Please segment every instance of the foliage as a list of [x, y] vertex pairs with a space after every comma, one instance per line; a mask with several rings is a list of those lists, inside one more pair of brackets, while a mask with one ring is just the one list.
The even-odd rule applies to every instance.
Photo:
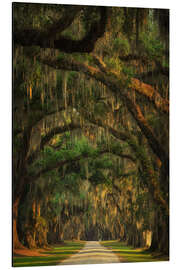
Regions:
[[114, 39], [113, 44], [113, 50], [117, 52], [116, 53], [120, 54], [121, 55], [128, 55], [130, 52], [130, 46], [129, 42], [126, 38], [122, 37], [117, 37], [119, 38]]
[[[165, 51], [168, 47], [166, 41], [158, 38], [160, 27], [152, 15], [157, 12], [150, 9], [124, 8], [108, 8], [107, 13], [108, 20], [105, 31], [96, 41], [93, 47], [93, 51], [104, 63], [107, 68], [100, 68], [95, 64], [92, 53], [79, 53], [77, 48], [74, 53], [65, 53], [61, 50], [54, 49], [53, 39], [61, 37], [63, 42], [68, 41], [67, 46], [75, 43], [86, 35], [93, 25], [97, 25], [101, 17], [99, 7], [82, 7], [82, 8], [64, 30], [60, 33], [54, 28], [55, 33], [49, 48], [46, 48], [46, 42], [41, 46], [22, 46], [14, 44], [13, 70], [14, 82], [14, 103], [13, 110], [14, 116], [13, 147], [13, 170], [16, 176], [14, 180], [16, 185], [15, 194], [22, 194], [19, 206], [18, 227], [17, 231], [22, 235], [25, 230], [25, 224], [33, 245], [34, 233], [36, 234], [36, 244], [41, 247], [46, 241], [46, 233], [53, 235], [59, 240], [70, 238], [78, 238], [89, 239], [91, 233], [94, 238], [112, 239], [120, 238], [134, 245], [144, 246], [143, 238], [145, 230], [160, 232], [159, 226], [167, 236], [167, 227], [164, 221], [164, 213], [158, 205], [157, 197], [162, 191], [164, 201], [168, 203], [167, 197], [168, 189], [167, 173], [162, 172], [164, 164], [157, 166], [157, 153], [153, 153], [153, 137], [160, 149], [164, 149], [168, 141], [168, 133], [166, 129], [168, 125], [168, 117], [163, 116], [157, 108], [158, 98], [163, 92], [163, 97], [168, 98], [168, 83], [163, 74], [148, 76], [159, 68], [165, 73], [169, 65]], [[19, 4], [14, 3], [14, 28], [22, 34], [29, 29], [33, 33], [45, 33], [47, 29], [60, 19], [68, 16], [68, 6], [64, 5]], [[52, 64], [55, 59], [61, 64], [72, 59], [80, 66], [82, 72], [69, 71], [73, 63], [65, 71], [53, 69]], [[124, 248], [118, 247], [129, 261], [135, 260], [132, 249], [128, 249], [127, 254]], [[142, 78], [137, 88], [146, 85], [145, 89], [136, 90], [132, 84], [133, 78]], [[68, 129], [62, 134], [51, 134], [52, 129], [62, 127]], [[29, 261], [16, 258], [15, 265], [30, 265]], [[91, 79], [83, 70], [83, 66], [91, 71]], [[50, 258], [47, 263], [57, 264], [57, 258]], [[159, 225], [154, 218], [155, 214], [159, 215]], [[38, 257], [32, 264], [41, 264]], [[143, 257], [137, 252], [142, 261], [151, 258]], [[165, 238], [158, 234], [158, 240]], [[47, 60], [44, 66], [42, 59]], [[90, 43], [86, 39], [88, 49]], [[51, 66], [47, 65], [50, 58]], [[37, 214], [37, 204], [40, 208]], [[97, 29], [92, 28], [92, 32]]]
[[[82, 249], [85, 243], [82, 241], [70, 242], [72, 241], [65, 241], [64, 243], [58, 246], [50, 248], [49, 249], [48, 251], [44, 251], [41, 253], [39, 253], [39, 257], [30, 257], [32, 256], [24, 257], [16, 257], [16, 255], [13, 259], [13, 266], [18, 267], [25, 266], [29, 267], [30, 266], [42, 266], [53, 265], [57, 265], [62, 261], [68, 258], [81, 249]], [[42, 253], [43, 255], [47, 254], [47, 256], [41, 256]]]
[[105, 63], [106, 63], [108, 68], [110, 69], [108, 70], [113, 70], [113, 71], [115, 70], [117, 74], [121, 75], [120, 74], [122, 70], [122, 64], [119, 58], [118, 57], [116, 58], [111, 58], [107, 57], [109, 58], [105, 58]]
[[133, 247], [129, 246], [122, 242], [112, 241], [102, 241], [101, 244], [106, 247], [111, 249], [118, 257], [118, 255], [122, 258], [121, 256], [123, 256], [123, 262], [152, 262], [168, 260], [169, 259], [165, 257], [155, 256], [153, 257], [151, 253], [147, 252], [146, 250], [140, 249], [134, 249]]
[[149, 59], [154, 60], [161, 60], [163, 56], [164, 51], [164, 47], [162, 41], [158, 39], [156, 35], [155, 36], [153, 32], [152, 34], [143, 33], [141, 35], [141, 43], [143, 47], [145, 53], [148, 55]]

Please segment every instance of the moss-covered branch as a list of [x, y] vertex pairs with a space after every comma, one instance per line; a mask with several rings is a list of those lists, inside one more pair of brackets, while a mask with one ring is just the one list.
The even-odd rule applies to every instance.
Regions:
[[[61, 59], [44, 58], [39, 56], [38, 58], [41, 62], [50, 66], [56, 69], [61, 69], [77, 71], [83, 72], [84, 74], [97, 80], [101, 82], [107, 86], [114, 94], [118, 95], [121, 100], [128, 109], [131, 114], [136, 121], [141, 130], [147, 139], [152, 150], [158, 156], [161, 161], [165, 163], [167, 171], [169, 170], [169, 160], [165, 151], [153, 132], [152, 128], [149, 125], [147, 121], [142, 113], [140, 106], [138, 104], [134, 103], [130, 96], [128, 95], [127, 88], [125, 88], [125, 82], [118, 79], [110, 74], [106, 74], [97, 68], [78, 62], [71, 58], [61, 56]], [[148, 95], [148, 88], [152, 92], [154, 97], [154, 89], [150, 86], [142, 83], [136, 79], [132, 79], [129, 87], [134, 88], [141, 93]]]
[[31, 165], [37, 157], [41, 150], [43, 150], [44, 147], [55, 135], [63, 133], [67, 131], [73, 130], [76, 129], [81, 128], [81, 126], [77, 124], [70, 123], [69, 125], [59, 126], [52, 129], [41, 139], [41, 142], [39, 148], [28, 157], [28, 164]]
[[116, 130], [113, 128], [104, 124], [100, 120], [96, 121], [92, 119], [90, 121], [94, 124], [104, 128], [110, 132], [116, 139], [121, 140], [122, 140], [128, 143], [128, 144], [132, 150], [135, 156], [140, 162], [142, 166], [144, 173], [145, 177], [144, 180], [149, 187], [149, 189], [152, 194], [155, 201], [161, 205], [163, 209], [165, 209], [166, 213], [169, 214], [169, 209], [168, 202], [164, 195], [163, 195], [160, 187], [160, 183], [154, 170], [151, 162], [147, 155], [147, 154], [142, 147], [138, 145], [136, 139], [128, 132], [123, 132]]
[[41, 30], [26, 29], [24, 30], [18, 30], [14, 29], [13, 37], [14, 43], [23, 46], [38, 46], [42, 48], [49, 48], [58, 49], [64, 52], [68, 53], [79, 52], [79, 53], [92, 52], [94, 48], [96, 41], [101, 37], [102, 37], [105, 31], [107, 22], [107, 7], [99, 7], [100, 17], [99, 21], [92, 23], [90, 29], [86, 34], [81, 40], [76, 40], [66, 37], [62, 35], [58, 37], [58, 39], [54, 38], [57, 32], [59, 35], [63, 30], [67, 28], [81, 8], [82, 7], [77, 7], [73, 8], [71, 13], [67, 8], [67, 13], [65, 17], [63, 23], [62, 20], [52, 25], [48, 30], [41, 31]]

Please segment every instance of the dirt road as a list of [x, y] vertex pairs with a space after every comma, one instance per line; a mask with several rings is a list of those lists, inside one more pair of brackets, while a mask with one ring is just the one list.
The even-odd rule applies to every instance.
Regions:
[[118, 257], [110, 250], [105, 247], [102, 246], [99, 242], [95, 241], [87, 241], [83, 249], [82, 249], [76, 254], [65, 260], [60, 263], [60, 265], [66, 265], [85, 264], [94, 264], [113, 263], [119, 263], [120, 261]]

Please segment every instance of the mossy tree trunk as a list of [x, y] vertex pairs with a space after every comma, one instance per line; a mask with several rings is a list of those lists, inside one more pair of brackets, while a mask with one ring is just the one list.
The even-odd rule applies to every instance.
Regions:
[[21, 243], [19, 239], [18, 232], [17, 224], [18, 220], [18, 210], [20, 198], [20, 196], [19, 196], [15, 198], [13, 204], [13, 249], [21, 249], [25, 248]]

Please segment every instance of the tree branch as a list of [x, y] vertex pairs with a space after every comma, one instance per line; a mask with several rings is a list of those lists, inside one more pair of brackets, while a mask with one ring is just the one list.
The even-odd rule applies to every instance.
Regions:
[[130, 88], [133, 90], [146, 97], [146, 99], [155, 105], [155, 108], [164, 113], [168, 114], [169, 112], [169, 102], [168, 100], [161, 97], [161, 96], [151, 85], [144, 83], [138, 79], [137, 78], [133, 78], [131, 79]]
[[77, 6], [72, 5], [72, 6], [65, 7], [67, 8], [67, 12], [65, 12], [61, 18], [53, 23], [53, 24], [48, 27], [45, 31], [41, 33], [41, 36], [43, 39], [56, 37], [56, 33], [57, 34], [62, 32], [71, 25], [74, 20], [76, 16], [84, 7], [85, 6], [75, 5]]
[[135, 138], [130, 134], [131, 133], [118, 131], [109, 126], [103, 124], [100, 120], [97, 121], [89, 120], [93, 123], [106, 129], [108, 128], [108, 130], [113, 136], [119, 140], [122, 140], [127, 142], [130, 147], [133, 151], [137, 160], [140, 160], [144, 173], [147, 176], [144, 179], [149, 187], [149, 189], [153, 196], [154, 200], [164, 208], [167, 214], [169, 214], [169, 208], [168, 203], [164, 197], [162, 193], [160, 188], [160, 184], [157, 179], [156, 175], [153, 169], [151, 162], [144, 151], [143, 151], [141, 146], [139, 146], [135, 140]]
[[[119, 59], [125, 62], [136, 60], [142, 61], [142, 63], [147, 64], [149, 61], [147, 56], [138, 54], [131, 54], [127, 55], [123, 56], [125, 55], [119, 55]], [[169, 57], [169, 51], [165, 50], [164, 49], [163, 54], [164, 56]]]
[[81, 128], [81, 126], [77, 124], [69, 123], [71, 124], [63, 126], [57, 127], [56, 127], [52, 129], [42, 138], [39, 149], [38, 149], [34, 152], [28, 157], [28, 165], [31, 165], [37, 157], [41, 150], [43, 150], [44, 147], [55, 135], [63, 133], [70, 130]]
[[146, 72], [145, 72], [135, 75], [135, 78], [145, 81], [149, 79], [155, 78], [154, 77], [159, 75], [163, 75], [167, 77], [169, 77], [169, 69], [164, 67], [164, 69], [162, 66], [161, 68], [157, 68], [153, 70]]
[[[76, 162], [80, 160], [85, 158], [89, 158], [90, 156], [87, 154], [81, 154], [76, 157], [72, 159], [68, 160], [63, 160], [58, 162], [54, 164], [52, 164], [41, 170], [34, 176], [30, 178], [29, 177], [29, 182], [33, 182], [37, 179], [42, 175], [50, 171], [58, 168], [63, 166], [64, 165], [72, 162]], [[125, 158], [131, 160], [133, 162], [137, 161], [130, 155], [121, 153], [117, 153], [116, 151], [112, 152], [114, 151], [111, 152], [111, 149], [106, 148], [106, 149], [99, 150], [97, 154], [100, 155], [107, 153], [111, 153], [118, 156], [122, 158]]]
[[[168, 100], [161, 97], [161, 96], [151, 85], [144, 83], [137, 78], [137, 75], [136, 78], [131, 78], [130, 81], [129, 87], [133, 92], [133, 90], [144, 96], [147, 100], [155, 105], [156, 109], [168, 114], [169, 112], [169, 102]], [[98, 66], [101, 71], [107, 74], [110, 73], [112, 73], [119, 79], [117, 74], [114, 72], [109, 71], [106, 65], [101, 58], [96, 55], [92, 54], [94, 62]], [[168, 71], [168, 69], [164, 69], [161, 67], [162, 68], [158, 68], [158, 71], [162, 73], [164, 71], [166, 74]], [[141, 75], [139, 75], [139, 78], [141, 78]]]
[[[71, 58], [66, 57], [62, 57], [59, 61], [51, 58], [45, 58], [37, 57], [41, 62], [50, 66], [56, 69], [61, 69], [77, 71], [83, 72], [84, 74], [97, 80], [101, 82], [107, 86], [112, 92], [119, 96], [121, 100], [128, 109], [131, 114], [136, 121], [141, 130], [147, 139], [150, 146], [153, 151], [158, 157], [164, 163], [168, 173], [169, 169], [169, 159], [165, 151], [153, 132], [147, 121], [143, 115], [139, 105], [134, 103], [129, 95], [128, 96], [127, 90], [124, 86], [125, 82], [111, 75], [105, 74], [97, 68], [92, 67], [82, 63], [80, 63]], [[151, 93], [151, 99], [155, 93], [154, 89], [150, 86], [140, 82], [139, 80], [133, 78], [131, 81], [131, 89], [133, 88], [141, 93], [148, 95], [148, 89]], [[160, 104], [157, 101], [156, 104]]]
[[140, 60], [142, 63], [147, 64], [149, 62], [147, 57], [145, 56], [144, 56], [137, 54], [128, 54], [130, 55], [127, 55], [123, 56], [125, 55], [120, 55], [119, 58], [120, 60], [126, 62], [136, 60]]
[[99, 11], [101, 16], [100, 20], [98, 22], [92, 23], [91, 27], [89, 31], [85, 36], [85, 37], [80, 40], [75, 40], [62, 36], [52, 41], [52, 38], [57, 32], [60, 33], [72, 22], [76, 14], [82, 7], [79, 8], [77, 8], [72, 16], [68, 13], [68, 19], [70, 15], [70, 20], [66, 24], [64, 23], [63, 27], [58, 31], [59, 22], [55, 25], [49, 28], [52, 31], [41, 31], [29, 29], [21, 31], [15, 29], [13, 37], [14, 43], [23, 46], [38, 46], [42, 48], [51, 48], [58, 49], [64, 52], [68, 53], [79, 52], [83, 53], [88, 52], [92, 52], [94, 48], [96, 42], [104, 33], [106, 28], [107, 20], [107, 7], [99, 7]]

